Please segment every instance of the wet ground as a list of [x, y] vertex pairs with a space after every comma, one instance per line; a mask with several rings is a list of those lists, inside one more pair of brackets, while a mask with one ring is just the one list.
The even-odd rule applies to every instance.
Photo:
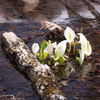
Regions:
[[[69, 100], [100, 100], [100, 1], [98, 0], [41, 0], [40, 4], [37, 7], [37, 8], [33, 10], [35, 11], [25, 12], [24, 8], [24, 4], [22, 5], [16, 2], [19, 0], [2, 0], [4, 1], [0, 1], [0, 35], [5, 32], [7, 31], [11, 31], [15, 32], [17, 36], [24, 40], [30, 49], [31, 51], [31, 47], [32, 43], [36, 42], [41, 43], [42, 41], [46, 39], [45, 34], [47, 34], [44, 29], [39, 30], [42, 26], [40, 22], [43, 20], [48, 20], [57, 24], [64, 28], [69, 25], [76, 32], [83, 32], [86, 36], [92, 45], [93, 51], [90, 61], [90, 63], [85, 65], [82, 71], [81, 72], [72, 74], [70, 77], [61, 79], [64, 84], [65, 81], [65, 86], [60, 87], [68, 99]], [[31, 88], [30, 82], [24, 75], [17, 70], [10, 60], [5, 57], [2, 51], [1, 46], [0, 49], [0, 100], [4, 100], [3, 99], [2, 95], [14, 95], [16, 98], [20, 98], [17, 100], [40, 100], [39, 96], [37, 94], [32, 87]], [[8, 98], [12, 99], [11, 98], [12, 96]], [[7, 100], [8, 96], [5, 100]]]

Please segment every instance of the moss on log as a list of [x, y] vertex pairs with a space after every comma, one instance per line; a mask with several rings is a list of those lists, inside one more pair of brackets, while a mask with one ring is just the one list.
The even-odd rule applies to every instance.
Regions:
[[1, 39], [2, 46], [3, 50], [8, 57], [14, 61], [15, 61], [16, 65], [21, 71], [25, 72], [31, 81], [33, 86], [43, 100], [67, 100], [65, 96], [63, 94], [59, 88], [58, 83], [55, 76], [52, 72], [49, 66], [45, 64], [41, 64], [30, 51], [24, 42], [24, 41], [19, 38], [12, 32], [6, 32], [2, 34]]

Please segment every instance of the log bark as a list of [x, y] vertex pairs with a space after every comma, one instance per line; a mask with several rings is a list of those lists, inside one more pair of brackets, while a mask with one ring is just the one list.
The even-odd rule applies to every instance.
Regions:
[[49, 21], [42, 20], [41, 23], [43, 27], [46, 31], [53, 32], [55, 33], [56, 29], [57, 30], [60, 32], [64, 32], [64, 29], [58, 25]]
[[56, 41], [60, 40], [60, 41], [64, 39], [65, 39], [63, 33], [64, 33], [64, 29], [58, 25], [49, 21], [41, 21], [42, 26], [44, 29], [45, 31], [46, 29], [47, 34], [47, 36], [46, 34], [47, 39], [52, 40], [58, 40]]
[[1, 38], [2, 48], [6, 55], [15, 62], [17, 66], [21, 71], [25, 72], [31, 81], [33, 86], [43, 100], [67, 100], [65, 96], [63, 94], [59, 88], [55, 75], [52, 72], [52, 71], [49, 66], [45, 64], [41, 64], [30, 51], [24, 42], [24, 41], [19, 38], [12, 32], [6, 32], [2, 34]]

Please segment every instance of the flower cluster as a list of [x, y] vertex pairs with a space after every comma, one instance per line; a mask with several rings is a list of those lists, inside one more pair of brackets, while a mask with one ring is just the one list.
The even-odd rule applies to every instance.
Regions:
[[[72, 46], [74, 46], [75, 47], [77, 43], [77, 45], [81, 44], [80, 48], [77, 49], [79, 50], [76, 50], [74, 47], [75, 51], [80, 51], [79, 52], [79, 57], [76, 57], [80, 59], [80, 64], [81, 66], [83, 62], [85, 57], [89, 56], [89, 54], [90, 56], [92, 52], [92, 48], [90, 44], [90, 43], [82, 33], [77, 33], [80, 39], [79, 41], [75, 41], [76, 34], [75, 33], [70, 27], [67, 27], [64, 32], [65, 40], [62, 41], [57, 44], [57, 42], [51, 43], [50, 39], [47, 43], [47, 41], [43, 41], [41, 45], [41, 47], [39, 47], [39, 44], [38, 43], [34, 43], [32, 46], [32, 50], [34, 54], [40, 62], [49, 64], [50, 65], [51, 63], [54, 64], [57, 62], [61, 65], [63, 65], [63, 63], [67, 60], [65, 59], [69, 57], [64, 54], [71, 52]], [[38, 49], [40, 48], [40, 50]]]

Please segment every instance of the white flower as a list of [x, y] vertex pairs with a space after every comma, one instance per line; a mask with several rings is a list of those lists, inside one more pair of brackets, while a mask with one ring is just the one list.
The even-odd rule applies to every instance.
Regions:
[[80, 39], [79, 43], [81, 43], [81, 48], [85, 55], [87, 56], [91, 55], [92, 51], [92, 47], [91, 47], [90, 43], [82, 33], [78, 33], [79, 37], [80, 35]]
[[91, 47], [90, 43], [82, 33], [78, 33], [79, 37], [80, 35], [80, 39], [79, 43], [81, 43], [80, 57], [81, 63], [82, 64], [84, 60], [84, 56], [88, 56], [91, 55], [92, 51], [92, 47]]
[[54, 48], [56, 47], [57, 43], [55, 42], [53, 43], [48, 45], [44, 50], [44, 52], [49, 54], [50, 56], [52, 53]]
[[68, 42], [70, 43], [74, 40], [75, 36], [75, 32], [69, 27], [68, 26], [64, 32], [64, 35]]
[[64, 40], [62, 41], [57, 45], [55, 49], [55, 53], [58, 52], [59, 52], [61, 56], [63, 56], [65, 52], [66, 48], [66, 46], [67, 40]]
[[34, 43], [32, 46], [32, 51], [36, 57], [36, 54], [39, 50], [39, 44], [38, 43]]

